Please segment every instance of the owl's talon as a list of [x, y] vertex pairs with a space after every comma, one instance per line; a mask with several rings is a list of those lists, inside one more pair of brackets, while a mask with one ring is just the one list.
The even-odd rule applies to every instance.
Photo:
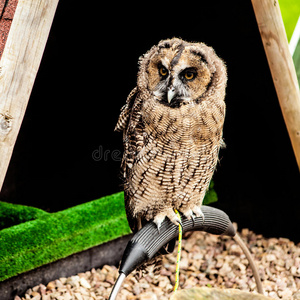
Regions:
[[192, 210], [191, 209], [187, 209], [189, 210], [183, 211], [182, 212], [184, 215], [188, 220], [192, 220], [193, 224], [194, 227], [195, 225], [195, 216]]
[[158, 231], [160, 231], [160, 227], [162, 223], [165, 219], [167, 216], [171, 222], [176, 226], [181, 225], [181, 227], [183, 227], [182, 223], [180, 219], [175, 213], [173, 210], [174, 209], [170, 209], [165, 212], [162, 212], [155, 216], [155, 217], [153, 221], [157, 226]]
[[187, 209], [189, 210], [181, 211], [184, 215], [185, 217], [186, 215], [186, 218], [190, 220], [193, 216], [193, 211], [191, 209]]
[[157, 227], [158, 232], [160, 233], [160, 227], [162, 223], [165, 219], [166, 215], [163, 215], [160, 214], [156, 215], [156, 216], [153, 221], [156, 225]]
[[202, 226], [203, 226], [205, 221], [205, 217], [200, 207], [198, 206], [194, 206], [194, 208], [192, 210], [197, 217], [201, 217], [202, 219]]
[[183, 229], [183, 226], [181, 221], [178, 217], [173, 221], [172, 221], [175, 225], [179, 226], [180, 225]]
[[193, 224], [193, 228], [195, 225], [195, 217], [192, 213], [191, 217]]
[[177, 226], [180, 225], [182, 226], [182, 223], [179, 217], [173, 212], [172, 213], [172, 214], [167, 215], [167, 216], [173, 224]]

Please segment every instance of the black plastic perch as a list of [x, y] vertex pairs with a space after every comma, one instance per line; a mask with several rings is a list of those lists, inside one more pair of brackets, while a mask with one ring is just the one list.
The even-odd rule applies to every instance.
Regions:
[[[119, 271], [119, 276], [114, 286], [109, 299], [112, 300], [116, 299], [116, 297], [126, 276], [127, 276], [140, 265], [153, 258], [156, 253], [164, 246], [173, 239], [178, 237], [178, 226], [172, 223], [169, 219], [165, 219], [158, 232], [156, 224], [152, 222], [147, 223], [142, 229], [138, 231], [128, 243], [123, 255]], [[182, 229], [183, 233], [190, 231], [204, 231], [212, 234], [221, 235], [227, 235], [233, 237], [238, 244], [240, 245], [249, 261], [255, 277], [257, 288], [259, 293], [263, 293], [263, 291], [257, 269], [249, 251], [236, 232], [227, 214], [221, 210], [207, 206], [202, 206], [202, 211], [204, 215], [204, 218], [198, 217], [188, 220], [185, 216], [181, 215], [182, 223]]]

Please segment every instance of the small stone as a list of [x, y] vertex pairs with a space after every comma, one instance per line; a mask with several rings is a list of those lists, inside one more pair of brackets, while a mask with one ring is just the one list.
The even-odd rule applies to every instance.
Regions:
[[106, 277], [106, 281], [112, 284], [112, 286], [115, 282], [115, 279], [113, 275], [109, 273], [108, 273]]
[[73, 297], [71, 296], [69, 292], [65, 293], [64, 292], [63, 299], [66, 300], [72, 300]]
[[46, 293], [46, 289], [47, 289], [45, 285], [41, 284], [39, 286], [39, 290], [38, 291], [42, 294], [40, 295], [45, 295]]
[[290, 240], [289, 239], [280, 237], [278, 241], [279, 246], [280, 245], [285, 244], [289, 244], [290, 242]]
[[163, 276], [171, 276], [172, 274], [172, 272], [167, 270], [164, 268], [162, 268], [160, 272], [160, 275]]
[[243, 252], [239, 245], [235, 244], [234, 244], [230, 247], [229, 252], [232, 256], [233, 255], [239, 256], [243, 254]]
[[189, 277], [185, 282], [185, 287], [187, 288], [191, 288], [195, 286], [197, 286], [195, 285], [199, 282], [198, 281], [197, 279], [193, 277]]
[[32, 291], [37, 292], [40, 290], [40, 285], [38, 285], [34, 287], [33, 286]]
[[25, 292], [25, 294], [30, 296], [31, 295], [33, 290], [30, 288]]
[[79, 276], [71, 276], [71, 277], [67, 279], [67, 283], [68, 283], [73, 287], [79, 287], [80, 276], [79, 278]]
[[294, 264], [294, 260], [292, 259], [286, 259], [285, 262], [285, 267], [287, 270], [291, 270], [290, 269]]
[[84, 300], [81, 294], [77, 293], [74, 294], [75, 298], [75, 299], [80, 300]]
[[106, 275], [105, 273], [101, 272], [97, 274], [99, 274], [98, 280], [101, 281], [105, 281]]
[[225, 276], [229, 274], [228, 273], [231, 271], [231, 268], [227, 262], [225, 262], [222, 267], [219, 271], [219, 273], [221, 276]]
[[224, 262], [224, 258], [222, 257], [218, 257], [217, 259], [217, 263], [216, 263], [215, 267], [219, 269], [220, 268], [223, 266]]
[[187, 258], [183, 258], [182, 260], [181, 258], [180, 265], [180, 270], [187, 270], [189, 265], [189, 260]]
[[192, 259], [197, 260], [199, 260], [203, 259], [203, 253], [193, 253]]
[[151, 286], [147, 283], [141, 282], [140, 285], [141, 288], [147, 289]]
[[133, 290], [132, 288], [134, 294], [137, 295], [139, 295], [141, 292], [140, 287], [138, 283], [137, 283], [133, 286]]
[[59, 289], [64, 287], [64, 284], [59, 280], [55, 280], [55, 284], [58, 289]]
[[182, 246], [182, 248], [188, 252], [190, 252], [193, 246], [192, 243], [190, 243], [186, 242], [185, 245]]
[[107, 273], [113, 273], [114, 269], [113, 267], [108, 265], [104, 265], [102, 270], [104, 271], [105, 269]]
[[243, 230], [242, 228], [241, 235], [245, 237], [248, 236], [249, 232], [249, 229], [245, 228]]
[[226, 281], [225, 283], [225, 287], [228, 288], [232, 288], [233, 287], [233, 283], [229, 281]]
[[92, 288], [91, 287], [91, 286], [86, 279], [82, 277], [81, 279], [80, 277], [80, 285], [88, 289]]
[[173, 291], [173, 285], [171, 284], [167, 284], [166, 288], [165, 289], [166, 292], [169, 293]]
[[279, 297], [284, 298], [282, 299], [287, 299], [291, 297], [292, 297], [293, 292], [291, 290], [287, 289], [283, 290], [280, 290], [277, 292]]
[[268, 254], [267, 253], [266, 258], [268, 262], [275, 261], [276, 260], [276, 256], [273, 254]]
[[296, 266], [292, 266], [291, 269], [291, 273], [293, 276], [297, 276], [297, 270]]
[[48, 283], [46, 287], [48, 289], [46, 290], [51, 290], [55, 289], [56, 286], [54, 281], [52, 281]]
[[102, 286], [108, 288], [106, 287], [111, 287], [111, 284], [107, 282], [100, 282], [99, 284]]
[[267, 295], [272, 298], [278, 299], [278, 296], [276, 292], [271, 292]]
[[119, 292], [120, 296], [124, 296], [123, 298], [121, 297], [119, 298], [122, 299], [127, 299], [127, 296], [131, 295], [130, 294], [130, 292], [128, 290], [124, 289], [123, 289]]
[[163, 277], [159, 282], [158, 286], [163, 289], [164, 288], [166, 287], [168, 283], [170, 283], [167, 277]]
[[151, 292], [145, 292], [147, 293], [143, 293], [139, 295], [138, 299], [141, 300], [158, 300], [156, 294], [155, 294]]
[[65, 284], [67, 280], [67, 278], [61, 277], [63, 278], [59, 278], [60, 282], [63, 284]]

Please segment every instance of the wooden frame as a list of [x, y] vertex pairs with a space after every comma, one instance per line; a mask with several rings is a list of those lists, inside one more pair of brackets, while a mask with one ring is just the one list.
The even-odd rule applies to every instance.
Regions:
[[0, 63], [0, 190], [1, 190], [6, 173], [27, 105], [35, 79], [42, 57], [57, 6], [59, 0], [19, 0]]
[[292, 145], [298, 166], [300, 170], [300, 92], [296, 73], [292, 57], [289, 50], [288, 42], [280, 10], [279, 4], [277, 0], [252, 0], [253, 7], [264, 47], [275, 87], [282, 112]]

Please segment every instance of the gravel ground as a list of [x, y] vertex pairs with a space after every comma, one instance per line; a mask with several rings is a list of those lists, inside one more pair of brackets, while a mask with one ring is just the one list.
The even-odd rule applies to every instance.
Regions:
[[[192, 235], [182, 241], [182, 257], [180, 267], [180, 289], [202, 286], [225, 288], [235, 288], [247, 291], [256, 291], [256, 286], [252, 271], [244, 254], [237, 244], [229, 237], [222, 237], [195, 231]], [[291, 241], [285, 238], [271, 238], [267, 239], [260, 235], [255, 234], [247, 229], [243, 229], [240, 234], [243, 239], [247, 244], [256, 261], [263, 283], [265, 295], [275, 299], [300, 299], [300, 244], [296, 245]], [[67, 278], [60, 278], [51, 282], [46, 286], [41, 284], [28, 290], [23, 297], [16, 296], [15, 300], [27, 299], [44, 300], [56, 299], [60, 300], [80, 300], [107, 299], [118, 275], [117, 267], [105, 265], [100, 269], [90, 271]], [[176, 250], [172, 253], [164, 257], [161, 275], [156, 279], [148, 275], [138, 281], [133, 275], [129, 275], [125, 280], [117, 299], [132, 300], [167, 300], [172, 294], [175, 276]]]

